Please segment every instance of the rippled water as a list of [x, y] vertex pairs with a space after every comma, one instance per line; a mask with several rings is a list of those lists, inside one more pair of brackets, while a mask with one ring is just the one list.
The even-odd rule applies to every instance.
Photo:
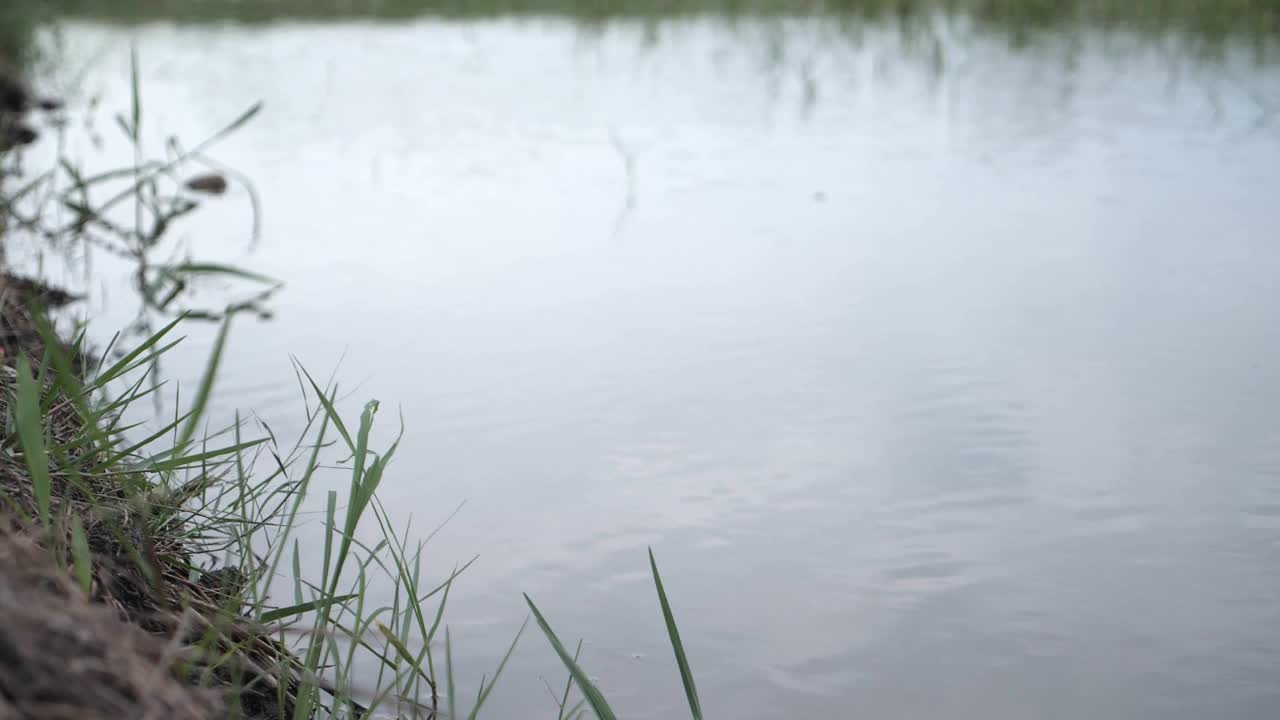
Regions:
[[[266, 209], [263, 245], [245, 259], [246, 196], [235, 193], [186, 227], [197, 254], [236, 258], [288, 282], [273, 322], [235, 328], [222, 399], [270, 418], [282, 435], [302, 414], [288, 354], [323, 372], [336, 365], [354, 396], [401, 406], [409, 431], [383, 499], [424, 535], [465, 499], [466, 507], [429, 546], [429, 563], [439, 575], [478, 552], [481, 559], [450, 598], [455, 654], [472, 687], [493, 666], [524, 615], [520, 591], [530, 592], [566, 638], [586, 637], [585, 660], [625, 717], [679, 717], [683, 700], [646, 570], [645, 545], [657, 551], [709, 713], [721, 717], [1267, 717], [1280, 704], [1280, 363], [1280, 205], [1280, 72], [1232, 46], [1210, 61], [1179, 54], [1177, 44], [1102, 30], [1047, 37], [1027, 48], [971, 28], [923, 49], [884, 24], [835, 38], [810, 20], [614, 24], [592, 32], [555, 20], [115, 27], [74, 23], [59, 36], [72, 58], [107, 58], [85, 74], [82, 88], [124, 106], [129, 43], [138, 45], [150, 128], [196, 140], [260, 98], [266, 111], [216, 154], [254, 179]], [[541, 637], [528, 635], [495, 696], [497, 716], [552, 716], [539, 673], [558, 685], [564, 676]], [[171, 372], [193, 374], [208, 346], [196, 336]], [[100, 315], [125, 319], [129, 305], [117, 290]]]

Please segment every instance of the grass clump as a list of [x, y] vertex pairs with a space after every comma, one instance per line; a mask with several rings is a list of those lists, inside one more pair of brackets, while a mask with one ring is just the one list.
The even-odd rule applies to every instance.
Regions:
[[[368, 446], [376, 404], [368, 406], [353, 434], [333, 408], [337, 389], [314, 386], [316, 402], [299, 441], [284, 446], [259, 422], [259, 438], [245, 439], [249, 423], [237, 422], [222, 432], [201, 433], [224, 344], [216, 342], [191, 406], [139, 440], [140, 425], [124, 424], [133, 409], [165, 385], [148, 383], [182, 319], [170, 323], [114, 362], [70, 359], [85, 356], [83, 334], [70, 344], [58, 342], [47, 319], [37, 311], [30, 336], [44, 339], [40, 347], [8, 347], [0, 373], [0, 520], [3, 551], [29, 555], [35, 547], [46, 552], [45, 573], [60, 578], [50, 603], [26, 603], [34, 613], [47, 606], [52, 625], [71, 603], [86, 617], [109, 617], [160, 642], [166, 649], [167, 669], [158, 673], [153, 655], [144, 663], [159, 682], [176, 682], [192, 691], [190, 705], [210, 711], [202, 716], [263, 718], [358, 717], [391, 703], [399, 717], [435, 717], [439, 697], [422, 651], [439, 625], [452, 576], [442, 586], [423, 593], [418, 588], [420, 551], [391, 534], [373, 494], [394, 451], [375, 452]], [[0, 623], [0, 647], [15, 647], [13, 661], [52, 686], [106, 694], [132, 679], [106, 675], [97, 690], [58, 671], [113, 643], [111, 623], [95, 621], [69, 635], [84, 647], [32, 642], [6, 616]], [[292, 539], [304, 500], [335, 433], [351, 475], [350, 493], [340, 504], [335, 492], [327, 495], [323, 575], [314, 583], [302, 579], [299, 544]], [[398, 589], [396, 607], [368, 607], [365, 592], [376, 573], [389, 576]], [[267, 595], [272, 580], [288, 560], [295, 571], [295, 597], [280, 604]], [[372, 514], [388, 532], [371, 548], [356, 539], [361, 519]], [[354, 672], [359, 665], [382, 664], [382, 686], [357, 687]], [[0, 707], [21, 694], [17, 676], [0, 675]], [[45, 592], [28, 578], [0, 576], [0, 596], [10, 583], [25, 593]], [[9, 321], [23, 300], [0, 294], [0, 313]]]
[[[433, 653], [453, 583], [466, 565], [430, 589], [421, 584], [422, 547], [395, 533], [376, 493], [400, 439], [379, 453], [370, 448], [378, 402], [368, 403], [353, 426], [336, 411], [337, 387], [318, 384], [302, 366], [296, 368], [312, 400], [299, 441], [283, 446], [263, 423], [258, 439], [243, 439], [244, 422], [195, 442], [224, 345], [216, 342], [193, 406], [139, 441], [122, 422], [132, 405], [155, 393], [146, 382], [182, 320], [171, 322], [115, 362], [80, 360], [80, 367], [96, 368], [82, 377], [71, 357], [84, 357], [83, 334], [68, 346], [58, 342], [44, 316], [37, 313], [34, 335], [44, 339], [42, 356], [31, 359], [21, 347], [0, 366], [0, 416], [5, 421], [0, 456], [0, 607], [9, 586], [16, 587], [26, 614], [0, 620], [0, 647], [17, 649], [9, 660], [24, 673], [0, 672], [0, 704], [22, 702], [19, 677], [39, 676], [45, 693], [79, 712], [99, 699], [113, 718], [123, 698], [163, 702], [166, 717], [290, 718], [388, 716], [406, 718], [459, 717], [447, 628], [443, 669]], [[337, 467], [351, 473], [345, 499], [330, 491], [325, 498], [321, 574], [309, 581], [302, 576], [300, 543], [293, 537], [317, 472]], [[560, 707], [560, 717], [581, 717], [588, 709], [604, 720], [617, 715], [527, 596], [530, 612], [571, 674]], [[667, 597], [651, 553], [653, 576], [693, 719], [702, 718], [700, 701]], [[476, 719], [500, 678], [523, 632], [523, 626], [465, 716]], [[294, 597], [283, 603], [271, 599], [272, 580], [291, 567]], [[98, 658], [104, 671], [85, 679], [67, 675], [78, 657]], [[368, 590], [374, 582], [390, 583], [395, 589], [391, 605], [371, 606]], [[361, 542], [359, 528], [366, 519], [377, 525], [376, 545]], [[20, 565], [52, 580], [47, 583], [11, 571]], [[4, 565], [4, 558], [38, 555], [42, 561]], [[328, 450], [342, 457], [335, 467], [321, 462]], [[576, 686], [584, 699], [569, 707], [569, 690]], [[43, 716], [17, 703], [18, 716]], [[42, 640], [19, 627], [53, 634]], [[217, 568], [209, 560], [222, 557], [230, 561]], [[151, 712], [139, 703], [131, 712]], [[253, 470], [274, 468], [257, 478]]]

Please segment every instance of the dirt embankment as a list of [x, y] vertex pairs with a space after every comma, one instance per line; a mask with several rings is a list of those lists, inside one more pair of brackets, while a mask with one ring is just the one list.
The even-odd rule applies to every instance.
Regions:
[[[131, 516], [136, 507], [111, 476], [71, 478], [50, 452], [53, 521], [47, 527], [31, 519], [38, 516], [29, 465], [15, 431], [16, 359], [24, 355], [38, 368], [46, 352], [37, 324], [37, 308], [64, 296], [39, 284], [0, 273], [0, 414], [6, 419], [0, 458], [0, 719], [224, 718], [224, 697], [214, 689], [198, 687], [177, 671], [184, 666], [195, 667], [180, 616], [193, 605], [165, 577], [186, 571], [167, 566], [180, 558], [145, 536], [142, 520]], [[56, 403], [44, 414], [43, 431], [49, 445], [74, 444], [84, 428], [70, 403]], [[93, 572], [87, 585], [72, 579], [69, 532], [72, 516], [85, 528]], [[130, 557], [141, 548], [151, 559]], [[137, 560], [150, 564], [150, 572], [143, 572]]]

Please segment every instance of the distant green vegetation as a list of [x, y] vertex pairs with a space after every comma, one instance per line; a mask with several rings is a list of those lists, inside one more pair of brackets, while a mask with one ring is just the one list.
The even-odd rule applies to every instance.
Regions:
[[0, 72], [4, 72], [7, 66], [18, 66], [29, 59], [30, 47], [33, 27], [47, 16], [47, 9], [26, 0], [12, 0], [8, 2], [0, 2]]
[[564, 16], [586, 21], [633, 18], [672, 18], [696, 16], [779, 16], [832, 15], [910, 18], [942, 11], [967, 13], [983, 22], [1008, 27], [1052, 26], [1067, 23], [1094, 23], [1143, 29], [1178, 30], [1214, 35], [1226, 33], [1280, 34], [1280, 0], [256, 0], [251, 2], [229, 0], [16, 0], [16, 4], [44, 7], [58, 15], [132, 22], [163, 18], [190, 22], [235, 20], [249, 22], [292, 19], [443, 17], [468, 18], [503, 16]]
[[591, 28], [615, 21], [655, 23], [695, 19], [762, 20], [808, 17], [826, 19], [833, 31], [856, 37], [858, 29], [870, 22], [898, 30], [913, 40], [935, 40], [938, 15], [964, 16], [983, 31], [1007, 37], [1013, 46], [1023, 46], [1045, 35], [1069, 36], [1078, 31], [1114, 30], [1134, 33], [1149, 39], [1176, 37], [1179, 55], [1216, 56], [1227, 43], [1251, 47], [1259, 57], [1271, 57], [1280, 40], [1280, 0], [196, 0], [0, 0], [0, 60], [25, 59], [32, 44], [33, 28], [62, 19], [98, 21], [127, 24], [163, 21], [185, 23], [368, 20], [526, 18], [562, 18]]

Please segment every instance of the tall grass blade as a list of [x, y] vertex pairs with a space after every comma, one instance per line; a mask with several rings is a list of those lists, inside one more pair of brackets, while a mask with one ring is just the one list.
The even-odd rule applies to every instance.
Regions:
[[47, 456], [44, 444], [42, 414], [40, 410], [40, 391], [32, 374], [30, 363], [25, 356], [18, 356], [17, 371], [16, 424], [31, 478], [33, 493], [41, 521], [47, 529], [50, 523], [51, 487]]
[[454, 678], [450, 633], [447, 627], [445, 631], [446, 667], [447, 697], [448, 709], [448, 719], [454, 720], [458, 717], [456, 707], [456, 692]]
[[265, 624], [271, 623], [319, 609], [327, 608], [336, 604], [344, 603], [357, 597], [355, 593], [340, 596], [318, 599], [263, 613], [259, 621]]
[[[558, 703], [559, 711], [557, 720], [563, 720], [574, 712], [576, 708], [566, 710], [568, 703], [569, 696], [573, 686], [573, 678], [571, 674], [566, 683], [563, 695]], [[578, 660], [583, 642], [581, 638], [579, 640], [572, 659], [576, 662]], [[578, 706], [580, 706], [583, 701], [579, 701]]]
[[140, 468], [151, 472], [164, 473], [205, 464], [210, 460], [230, 455], [265, 444], [268, 439], [262, 438], [233, 445], [174, 458], [169, 458], [173, 451], [166, 451], [138, 466]]
[[255, 103], [238, 116], [230, 123], [199, 144], [189, 155], [199, 154], [218, 141], [234, 132], [247, 123], [261, 111], [264, 104], [260, 101]]
[[228, 314], [224, 320], [214, 344], [212, 352], [188, 418], [175, 447], [180, 452], [188, 447], [206, 410], [219, 369], [231, 323], [232, 315]]
[[506, 665], [513, 653], [523, 633], [527, 627], [528, 619], [526, 618], [494, 673], [492, 680], [487, 685], [482, 681], [482, 688], [477, 698], [476, 704], [468, 716], [468, 720], [475, 720], [488, 697], [497, 683]]
[[321, 581], [322, 585], [328, 583], [331, 575], [331, 561], [333, 554], [333, 539], [337, 532], [335, 516], [336, 512], [337, 492], [331, 490], [326, 493], [326, 508], [324, 530], [323, 568]]
[[434, 683], [433, 679], [422, 669], [421, 662], [408, 648], [392, 629], [378, 621], [377, 628], [384, 637], [395, 650], [402, 660], [408, 664], [417, 674], [429, 683]]
[[524, 597], [536, 620], [556, 652], [577, 683], [585, 698], [600, 720], [616, 720], [616, 716], [602, 694], [590, 680], [585, 672], [569, 653], [549, 625], [529, 596], [525, 593]]
[[[299, 604], [303, 603], [302, 578], [299, 542], [295, 539], [293, 545], [292, 567], [293, 573], [295, 599], [295, 603]], [[268, 574], [267, 577], [272, 577], [272, 574]]]
[[179, 317], [154, 333], [142, 343], [115, 363], [109, 368], [99, 373], [95, 379], [93, 384], [95, 388], [101, 388], [111, 381], [128, 371], [140, 356], [155, 345], [184, 319]]
[[133, 140], [136, 145], [140, 139], [141, 107], [141, 97], [137, 50], [135, 46], [131, 51], [130, 75], [131, 87], [131, 117], [130, 128]]
[[458, 570], [455, 566], [454, 571], [444, 585], [444, 590], [440, 601], [431, 627], [426, 633], [425, 641], [429, 644], [434, 637], [441, 623], [448, 600], [450, 590], [454, 579], [458, 574]]
[[297, 365], [310, 383], [325, 411], [342, 437], [351, 452], [355, 452], [356, 447], [347, 428], [335, 408], [332, 401], [309, 374], [305, 367]]
[[662, 609], [668, 632], [669, 637], [677, 662], [693, 720], [702, 720], [702, 711], [693, 676], [679, 634], [676, 622], [663, 586], [652, 549], [650, 547], [649, 556], [653, 578]]
[[239, 268], [234, 266], [217, 263], [193, 263], [189, 262], [175, 265], [157, 266], [155, 270], [175, 275], [196, 275], [225, 276], [268, 285], [279, 285], [280, 281], [271, 277]]
[[377, 401], [369, 401], [362, 413], [356, 446], [353, 450], [353, 469], [343, 533], [340, 539], [329, 590], [329, 594], [334, 594], [355, 537], [355, 531], [367, 505], [366, 488], [362, 487], [366, 479], [365, 464], [367, 460], [369, 435], [371, 431], [373, 419], [378, 407]]

